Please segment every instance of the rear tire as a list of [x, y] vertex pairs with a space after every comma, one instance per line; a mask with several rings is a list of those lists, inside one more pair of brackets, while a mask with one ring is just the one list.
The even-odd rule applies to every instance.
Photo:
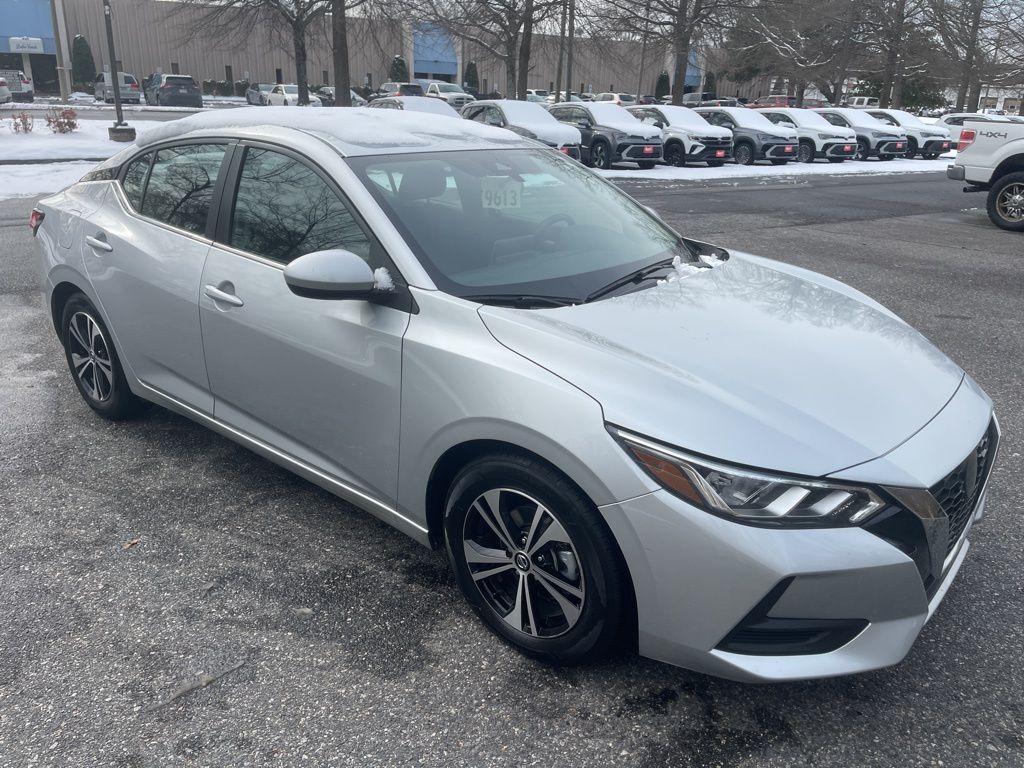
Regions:
[[575, 664], [595, 661], [617, 648], [633, 625], [628, 571], [612, 535], [593, 503], [564, 476], [540, 461], [513, 453], [497, 453], [483, 456], [465, 467], [455, 478], [447, 496], [444, 526], [447, 551], [461, 590], [477, 614], [491, 630], [527, 655], [557, 664]]
[[1024, 172], [1016, 172], [1004, 176], [997, 180], [988, 193], [987, 202], [987, 209], [990, 219], [996, 226], [1009, 231], [1024, 232]]
[[61, 313], [60, 335], [65, 351], [66, 360], [74, 382], [86, 404], [102, 417], [114, 421], [124, 420], [137, 416], [143, 409], [146, 403], [131, 392], [108, 330], [98, 312], [84, 294], [76, 293], [69, 298]]

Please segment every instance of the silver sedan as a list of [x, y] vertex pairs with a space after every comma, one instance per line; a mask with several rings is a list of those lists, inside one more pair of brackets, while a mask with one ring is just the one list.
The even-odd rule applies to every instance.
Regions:
[[586, 663], [624, 645], [656, 659], [743, 681], [788, 680], [855, 673], [902, 660], [967, 557], [972, 527], [980, 519], [1000, 436], [991, 401], [968, 375], [906, 323], [867, 297], [823, 275], [688, 239], [581, 164], [508, 131], [468, 121], [390, 110], [270, 110], [251, 108], [207, 113], [163, 124], [33, 211], [43, 285], [70, 371], [86, 405], [102, 417], [119, 420], [141, 415], [148, 401], [184, 414], [360, 506], [430, 547], [445, 547], [462, 590], [486, 626], [528, 654], [557, 663]]

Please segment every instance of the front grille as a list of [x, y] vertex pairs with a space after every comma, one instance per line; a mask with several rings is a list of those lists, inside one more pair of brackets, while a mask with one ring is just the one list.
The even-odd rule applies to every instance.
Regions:
[[949, 520], [949, 534], [946, 552], [947, 556], [954, 549], [973, 515], [985, 485], [996, 447], [997, 436], [995, 423], [993, 421], [977, 446], [966, 459], [945, 477], [929, 489], [931, 493]]

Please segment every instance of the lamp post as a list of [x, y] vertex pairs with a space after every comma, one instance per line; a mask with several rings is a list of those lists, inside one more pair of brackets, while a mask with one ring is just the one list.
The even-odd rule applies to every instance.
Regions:
[[113, 88], [116, 117], [114, 125], [108, 129], [108, 136], [112, 141], [129, 142], [134, 141], [136, 137], [135, 129], [127, 124], [123, 118], [120, 90], [120, 78], [117, 65], [112, 26], [112, 12], [109, 0], [103, 0], [105, 25], [106, 31], [111, 82]]

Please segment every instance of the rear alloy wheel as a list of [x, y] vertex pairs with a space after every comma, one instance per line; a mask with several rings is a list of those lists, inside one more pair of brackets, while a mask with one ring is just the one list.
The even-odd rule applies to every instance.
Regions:
[[734, 150], [734, 160], [739, 165], [751, 165], [754, 161], [754, 151], [752, 145], [745, 143], [741, 143], [736, 146]]
[[813, 163], [816, 151], [812, 142], [801, 142], [798, 149], [797, 160], [802, 163]]
[[79, 392], [88, 405], [100, 415], [111, 420], [122, 420], [136, 415], [145, 404], [130, 391], [109, 333], [94, 307], [83, 294], [76, 294], [70, 298], [63, 309], [61, 323], [61, 338], [65, 348], [66, 360]]
[[677, 140], [669, 143], [665, 146], [664, 155], [665, 163], [671, 166], [682, 167], [686, 164], [684, 148]]
[[569, 481], [542, 462], [513, 454], [497, 454], [480, 458], [459, 472], [448, 495], [444, 527], [447, 550], [462, 592], [489, 628], [529, 655], [557, 663], [578, 663], [598, 659], [617, 646], [630, 624], [628, 578], [622, 558], [606, 524], [593, 504]]
[[607, 170], [611, 168], [611, 153], [610, 148], [606, 142], [602, 141], [596, 141], [592, 144], [590, 154], [592, 166], [602, 169]]
[[997, 181], [988, 193], [987, 208], [990, 219], [999, 227], [1010, 231], [1024, 232], [1024, 171], [1005, 175]]
[[856, 153], [853, 159], [860, 161], [865, 161], [869, 159], [870, 149], [868, 142], [864, 139], [858, 139]]

